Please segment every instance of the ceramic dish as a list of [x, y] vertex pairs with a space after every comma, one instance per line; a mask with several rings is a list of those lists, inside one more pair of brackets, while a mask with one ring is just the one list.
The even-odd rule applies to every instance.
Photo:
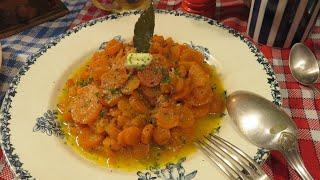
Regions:
[[[99, 47], [101, 43], [119, 35], [126, 39], [132, 39], [134, 24], [139, 16], [139, 12], [129, 12], [120, 14], [114, 14], [82, 24], [54, 40], [28, 59], [27, 63], [13, 80], [3, 102], [1, 109], [1, 138], [2, 148], [13, 171], [21, 179], [122, 179], [138, 179], [145, 180], [158, 178], [163, 179], [206, 179], [210, 178], [217, 179], [226, 178], [220, 170], [211, 163], [200, 151], [177, 162], [173, 162], [165, 167], [149, 170], [141, 170], [137, 172], [125, 172], [95, 165], [72, 151], [72, 149], [64, 143], [59, 126], [54, 120], [57, 97], [69, 74]], [[280, 95], [273, 71], [265, 58], [255, 46], [236, 31], [220, 24], [213, 20], [180, 12], [165, 11], [159, 10], [156, 14], [155, 34], [171, 37], [176, 41], [183, 43], [191, 43], [208, 55], [208, 62], [218, 68], [227, 93], [239, 90], [248, 90], [259, 94], [280, 105]], [[239, 147], [261, 164], [268, 155], [268, 151], [259, 149], [242, 138], [226, 114], [221, 125], [219, 135]]]

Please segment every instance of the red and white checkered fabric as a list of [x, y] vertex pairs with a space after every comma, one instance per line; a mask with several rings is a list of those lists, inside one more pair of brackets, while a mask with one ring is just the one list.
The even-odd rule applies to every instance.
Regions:
[[[292, 116], [298, 127], [299, 137], [299, 146], [300, 152], [307, 168], [315, 179], [320, 179], [320, 95], [308, 88], [300, 85], [295, 81], [290, 72], [288, 64], [289, 49], [277, 49], [258, 45], [258, 46], [265, 56], [268, 59], [274, 70], [281, 89], [281, 92], [283, 107], [288, 114]], [[243, 0], [217, 0], [216, 3], [217, 8], [215, 17], [221, 22], [228, 26], [232, 27], [240, 32], [245, 33], [247, 24], [248, 8], [243, 4]], [[295, 171], [291, 168], [290, 168], [281, 154], [277, 152], [272, 152], [270, 157], [264, 165], [263, 168], [272, 179], [282, 180], [289, 179], [299, 179], [299, 177]], [[100, 10], [93, 6], [92, 1], [88, 1], [70, 26], [71, 27], [83, 22], [106, 15], [107, 13]], [[317, 22], [305, 44], [315, 53], [317, 58], [320, 59], [320, 18], [318, 18]], [[156, 8], [163, 9], [179, 9], [182, 0], [156, 0], [154, 4]], [[12, 179], [12, 175], [7, 164], [2, 167], [2, 173], [0, 173], [0, 178], [7, 179]], [[4, 157], [1, 152], [0, 157], [0, 164], [4, 161]], [[316, 85], [320, 88], [320, 83]]]

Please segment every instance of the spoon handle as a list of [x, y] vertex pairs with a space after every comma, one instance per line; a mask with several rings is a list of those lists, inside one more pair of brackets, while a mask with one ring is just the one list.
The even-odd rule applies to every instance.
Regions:
[[313, 178], [308, 171], [304, 165], [304, 164], [300, 155], [297, 150], [297, 148], [293, 148], [293, 149], [285, 151], [283, 151], [283, 153], [291, 167], [294, 168], [303, 180], [313, 180]]

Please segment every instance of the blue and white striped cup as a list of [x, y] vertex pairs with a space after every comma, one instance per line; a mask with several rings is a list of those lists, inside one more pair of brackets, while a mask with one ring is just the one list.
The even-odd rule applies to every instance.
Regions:
[[291, 47], [294, 43], [303, 42], [307, 37], [318, 15], [319, 10], [320, 6], [320, 0], [252, 0], [248, 23], [247, 30], [248, 35], [256, 42], [266, 45], [274, 47], [287, 48]]

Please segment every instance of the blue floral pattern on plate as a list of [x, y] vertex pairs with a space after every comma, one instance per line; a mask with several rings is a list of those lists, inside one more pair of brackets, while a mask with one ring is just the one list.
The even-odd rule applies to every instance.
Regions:
[[[21, 76], [25, 75], [30, 68], [38, 59], [42, 55], [49, 49], [53, 47], [63, 39], [77, 32], [83, 28], [95, 25], [97, 23], [113, 19], [115, 19], [132, 15], [136, 15], [141, 13], [141, 11], [133, 11], [129, 12], [125, 12], [116, 14], [111, 14], [107, 16], [92, 20], [86, 23], [81, 24], [70, 30], [69, 30], [64, 34], [59, 36], [46, 45], [36, 53], [27, 58], [26, 65], [21, 68], [17, 76], [14, 77], [4, 98], [1, 108], [0, 119], [1, 125], [0, 129], [1, 135], [1, 147], [13, 171], [19, 179], [34, 179], [28, 170], [23, 168], [23, 164], [20, 160], [18, 155], [15, 153], [15, 149], [11, 141], [11, 137], [9, 125], [10, 124], [11, 116], [10, 112], [12, 100], [16, 93], [16, 89], [20, 81]], [[157, 14], [169, 14], [175, 16], [182, 16], [191, 19], [204, 22], [213, 26], [215, 26], [226, 30], [235, 37], [239, 38], [243, 42], [247, 45], [251, 52], [255, 55], [257, 62], [261, 64], [269, 77], [267, 82], [270, 86], [271, 94], [273, 98], [273, 102], [278, 105], [281, 105], [281, 100], [278, 82], [276, 80], [275, 75], [271, 67], [271, 66], [260, 51], [260, 50], [255, 47], [255, 45], [237, 31], [218, 22], [214, 20], [204, 17], [198, 15], [190, 14], [178, 11], [156, 10]], [[255, 160], [262, 163], [265, 159], [259, 159], [266, 157], [258, 155]], [[258, 150], [257, 154], [267, 152], [264, 150]]]
[[195, 170], [190, 173], [186, 174], [184, 167], [183, 168], [182, 163], [187, 159], [185, 158], [181, 158], [176, 164], [172, 163], [167, 164], [165, 168], [163, 169], [155, 168], [151, 168], [150, 171], [146, 172], [137, 171], [138, 179], [139, 180], [152, 180], [156, 179], [173, 180], [189, 180], [193, 179], [196, 175], [197, 174], [197, 170]]
[[57, 114], [59, 113], [55, 110], [49, 110], [41, 117], [37, 118], [35, 126], [33, 128], [33, 132], [42, 131], [40, 132], [45, 133], [50, 136], [53, 135], [54, 135], [61, 138], [65, 137], [61, 129], [60, 123], [57, 119]]

